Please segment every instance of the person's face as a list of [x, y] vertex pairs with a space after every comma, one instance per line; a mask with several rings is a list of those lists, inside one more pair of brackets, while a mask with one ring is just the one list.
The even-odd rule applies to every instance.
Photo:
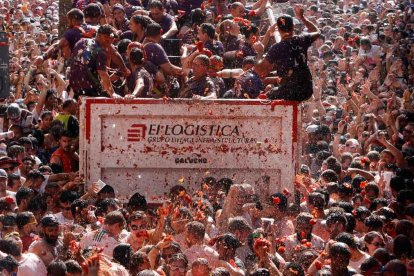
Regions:
[[125, 15], [123, 11], [119, 9], [116, 9], [113, 13], [114, 19], [117, 21], [122, 21], [125, 17]]
[[176, 261], [172, 261], [169, 265], [169, 275], [174, 276], [185, 276], [187, 270], [184, 261], [180, 260], [174, 260]]
[[192, 63], [193, 74], [195, 78], [200, 78], [207, 75], [208, 68], [201, 60], [196, 58]]
[[164, 11], [162, 8], [161, 10], [157, 8], [151, 8], [150, 11], [150, 15], [152, 19], [156, 22], [160, 22], [163, 19], [164, 15]]
[[330, 235], [331, 240], [332, 239], [335, 239], [336, 236], [342, 232], [346, 231], [345, 230], [345, 228], [343, 224], [339, 222], [335, 222], [337, 223], [333, 223], [329, 225], [328, 224], [328, 229], [327, 229]]
[[379, 237], [375, 237], [371, 243], [365, 243], [367, 247], [368, 251], [370, 254], [370, 255], [378, 248], [384, 248], [385, 246], [385, 244], [383, 238], [378, 236]]
[[23, 226], [23, 232], [25, 235], [29, 235], [33, 233], [33, 234], [37, 234], [37, 221], [35, 217], [33, 215], [27, 224]]
[[118, 223], [116, 223], [112, 225], [106, 224], [105, 225], [106, 232], [107, 230], [111, 235], [115, 237], [118, 236], [123, 229], [123, 227]]
[[167, 264], [169, 264], [171, 257], [175, 254], [179, 253], [179, 250], [175, 249], [176, 248], [169, 246], [171, 247], [164, 248], [162, 251], [162, 257]]
[[346, 142], [345, 145], [345, 151], [350, 153], [354, 154], [359, 152], [359, 148], [351, 142]]
[[70, 151], [71, 146], [72, 142], [72, 138], [66, 136], [62, 136], [60, 140], [60, 145], [63, 150], [67, 152]]
[[32, 161], [28, 160], [25, 160], [23, 163], [23, 169], [27, 172], [33, 169], [33, 165], [34, 165]]
[[59, 233], [59, 226], [50, 226], [46, 227], [43, 227], [44, 236], [47, 243], [52, 244], [50, 245], [55, 245], [58, 239]]
[[237, 7], [231, 10], [231, 15], [232, 13], [233, 17], [239, 17], [243, 18], [246, 13], [245, 10], [245, 8], [241, 6], [237, 6]]
[[134, 33], [138, 31], [139, 29], [139, 24], [136, 24], [132, 19], [129, 24], [130, 30]]
[[342, 168], [343, 170], [347, 170], [349, 167], [352, 161], [352, 159], [348, 158], [347, 159], [346, 158], [342, 164], [341, 162]]
[[329, 256], [331, 257], [331, 261], [332, 265], [330, 266], [334, 266], [338, 268], [346, 268], [348, 266], [349, 262], [349, 257], [345, 256], [341, 254], [337, 254], [333, 256]]
[[389, 164], [393, 163], [394, 159], [394, 157], [390, 154], [386, 152], [382, 152], [381, 155], [381, 161], [382, 161], [387, 164]]
[[113, 43], [114, 39], [114, 38], [109, 35], [103, 34], [98, 35], [100, 36], [100, 40], [101, 44], [104, 44], [101, 46], [108, 47]]
[[312, 225], [301, 222], [297, 223], [296, 224], [295, 230], [296, 232], [297, 233], [302, 236], [302, 233], [305, 233], [305, 237], [306, 237], [312, 233]]
[[208, 35], [201, 30], [201, 27], [198, 31], [197, 37], [200, 41], [205, 42], [209, 40], [209, 39]]
[[49, 129], [50, 125], [53, 120], [53, 116], [51, 115], [46, 115], [42, 120], [42, 128], [46, 130]]
[[60, 203], [62, 214], [64, 218], [72, 220], [73, 218], [71, 210], [71, 203], [69, 202], [62, 202]]
[[129, 226], [131, 233], [135, 234], [136, 235], [139, 231], [146, 230], [147, 230], [148, 226], [148, 223], [146, 219], [139, 219], [137, 220], [132, 220], [129, 225]]

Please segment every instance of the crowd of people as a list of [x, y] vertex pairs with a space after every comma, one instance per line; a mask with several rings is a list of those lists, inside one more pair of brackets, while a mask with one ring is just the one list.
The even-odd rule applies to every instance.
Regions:
[[[3, 127], [0, 136], [0, 274], [5, 275], [49, 275], [53, 276], [98, 275], [184, 275], [203, 276], [252, 275], [256, 276], [279, 275], [414, 275], [414, 15], [413, 0], [384, 1], [374, 0], [313, 0], [272, 3], [268, 0], [249, 2], [245, 0], [75, 0], [69, 5], [52, 0], [0, 0], [0, 30], [8, 33], [10, 58], [10, 92], [8, 98], [1, 98], [0, 121]], [[207, 176], [201, 180], [196, 190], [188, 190], [184, 183], [171, 183], [163, 205], [154, 204], [138, 192], [132, 195], [127, 203], [119, 202], [112, 183], [94, 183], [86, 188], [79, 171], [79, 96], [123, 98], [157, 98], [294, 100], [298, 101], [302, 110], [302, 151], [301, 165], [292, 190], [284, 189], [274, 194], [259, 193], [253, 185], [234, 183], [232, 179]], [[268, 17], [268, 9], [278, 10], [274, 25]]]

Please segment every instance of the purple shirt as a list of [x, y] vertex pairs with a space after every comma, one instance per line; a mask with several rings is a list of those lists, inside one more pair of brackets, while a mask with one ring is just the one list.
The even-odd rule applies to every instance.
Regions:
[[64, 32], [63, 37], [68, 41], [70, 49], [73, 50], [73, 49], [75, 45], [83, 36], [80, 30], [76, 28], [69, 28]]
[[160, 65], [167, 63], [169, 60], [167, 55], [165, 51], [160, 44], [151, 42], [144, 44], [144, 55], [146, 59], [147, 63], [148, 66], [144, 66], [151, 74], [155, 75], [156, 71], [159, 69]]
[[73, 90], [76, 92], [83, 89], [91, 89], [95, 88], [100, 87], [100, 83], [98, 74], [98, 70], [102, 71], [106, 71], [106, 63], [107, 59], [106, 52], [94, 39], [89, 39], [83, 38], [75, 44], [72, 54], [72, 61], [69, 74], [69, 82]]
[[188, 14], [194, 9], [200, 8], [203, 1], [204, 0], [177, 0], [178, 8], [176, 9], [186, 11]]
[[174, 19], [170, 14], [165, 14], [165, 15], [161, 20], [160, 22], [156, 22], [162, 27], [163, 33], [169, 32], [168, 31], [171, 29]]

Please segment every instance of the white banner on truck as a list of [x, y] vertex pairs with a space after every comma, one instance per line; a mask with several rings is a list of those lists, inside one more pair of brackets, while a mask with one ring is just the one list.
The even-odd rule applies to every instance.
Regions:
[[211, 176], [216, 178], [229, 177], [236, 183], [249, 183], [255, 186], [259, 193], [266, 193], [280, 191], [284, 188], [292, 190], [299, 153], [297, 128], [299, 124], [298, 107], [296, 103], [281, 101], [239, 100], [214, 100], [204, 101], [149, 99], [121, 100], [98, 98], [82, 99], [81, 108], [81, 137], [80, 141], [81, 171], [88, 185], [100, 179], [115, 188], [117, 195], [124, 199], [137, 192], [147, 196], [150, 201], [166, 194], [172, 186], [179, 184], [189, 189], [200, 189], [202, 177]]

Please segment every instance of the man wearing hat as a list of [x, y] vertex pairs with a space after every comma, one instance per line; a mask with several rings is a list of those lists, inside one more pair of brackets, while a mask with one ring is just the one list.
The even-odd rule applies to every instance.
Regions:
[[13, 173], [18, 166], [20, 165], [18, 161], [13, 159], [8, 156], [3, 156], [1, 157], [0, 158], [0, 169], [4, 170], [6, 172], [6, 176], [9, 174]]
[[269, 50], [265, 58], [260, 61], [253, 69], [261, 78], [265, 77], [273, 70], [274, 66], [277, 68], [278, 78], [273, 78], [273, 84], [278, 85], [266, 94], [271, 99], [281, 99], [295, 101], [304, 101], [310, 98], [313, 93], [312, 76], [307, 64], [307, 50], [311, 45], [320, 35], [320, 30], [304, 16], [304, 9], [302, 5], [295, 5], [294, 9], [297, 17], [301, 20], [306, 27], [309, 33], [298, 36], [294, 35], [294, 25], [293, 18], [289, 15], [282, 15], [277, 20], [277, 26], [281, 37], [281, 41], [273, 45]]
[[116, 94], [112, 86], [106, 67], [110, 53], [108, 53], [114, 38], [114, 30], [112, 26], [106, 24], [99, 27], [96, 38], [92, 39], [88, 38], [83, 38], [77, 42], [73, 50], [72, 57], [72, 64], [69, 75], [69, 83], [75, 94], [76, 99], [80, 96], [87, 96], [91, 97], [108, 96], [114, 98], [119, 98], [120, 96]]
[[3, 131], [8, 131], [11, 125], [16, 125], [22, 128], [23, 134], [27, 134], [31, 132], [34, 126], [33, 121], [33, 114], [29, 111], [25, 109], [20, 108], [18, 104], [14, 103], [13, 103], [8, 106], [6, 113], [5, 119], [3, 125]]
[[37, 255], [42, 260], [46, 267], [55, 259], [56, 259], [63, 249], [63, 245], [61, 240], [59, 238], [60, 231], [59, 228], [59, 223], [55, 216], [51, 215], [47, 215], [42, 218], [40, 222], [44, 236], [44, 237], [38, 240], [33, 242], [30, 246], [28, 251]]

